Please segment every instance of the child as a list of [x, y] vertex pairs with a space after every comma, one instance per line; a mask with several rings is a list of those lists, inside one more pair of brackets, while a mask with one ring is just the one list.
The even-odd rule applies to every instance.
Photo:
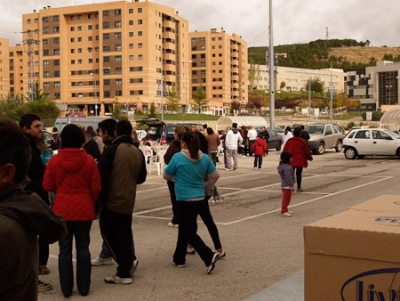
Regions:
[[284, 217], [292, 217], [292, 212], [287, 209], [289, 205], [291, 200], [292, 191], [294, 190], [295, 179], [294, 178], [294, 171], [290, 164], [293, 155], [289, 152], [285, 151], [281, 153], [280, 159], [280, 163], [278, 167], [278, 172], [281, 178], [282, 196], [281, 215]]
[[261, 169], [263, 158], [264, 155], [267, 151], [267, 144], [262, 133], [261, 133], [257, 135], [259, 136], [258, 137], [252, 144], [252, 150], [251, 150], [254, 154], [254, 169]]

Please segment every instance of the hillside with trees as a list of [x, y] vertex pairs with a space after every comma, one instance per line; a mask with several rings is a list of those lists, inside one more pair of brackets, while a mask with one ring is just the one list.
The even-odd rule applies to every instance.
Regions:
[[[317, 69], [330, 68], [331, 62], [333, 68], [343, 69], [345, 72], [359, 68], [376, 65], [376, 61], [383, 60], [400, 61], [400, 48], [380, 47], [370, 47], [370, 42], [357, 42], [356, 40], [348, 39], [339, 40], [318, 40], [310, 42], [307, 44], [298, 44], [274, 46], [274, 50], [277, 58], [276, 63], [277, 66], [312, 69]], [[248, 52], [249, 64], [257, 64], [266, 65], [266, 53], [269, 47], [249, 47]]]

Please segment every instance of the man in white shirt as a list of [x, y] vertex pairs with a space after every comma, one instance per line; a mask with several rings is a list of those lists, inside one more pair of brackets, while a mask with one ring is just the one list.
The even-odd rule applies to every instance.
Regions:
[[[227, 161], [227, 166], [226, 171], [235, 170], [236, 170], [238, 166], [237, 162], [238, 152], [238, 144], [242, 144], [243, 143], [243, 139], [237, 128], [237, 123], [233, 123], [232, 125], [232, 129], [228, 131], [227, 136], [226, 134], [225, 142]], [[233, 159], [233, 170], [232, 168], [232, 158]]]
[[257, 131], [251, 126], [249, 126], [247, 136], [249, 140], [249, 155], [251, 156], [253, 155], [252, 150], [252, 146], [254, 142], [257, 138]]

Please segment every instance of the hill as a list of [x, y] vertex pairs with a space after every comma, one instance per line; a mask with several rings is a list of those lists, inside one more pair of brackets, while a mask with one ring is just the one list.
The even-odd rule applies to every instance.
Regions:
[[[378, 47], [369, 47], [369, 42], [358, 42], [354, 40], [345, 39], [347, 40], [319, 40], [310, 42], [306, 44], [278, 45], [273, 48], [277, 56], [276, 65], [280, 66], [289, 67], [315, 69], [330, 68], [331, 61], [333, 68], [339, 68], [347, 71], [368, 66], [375, 66], [377, 60], [385, 60], [400, 61], [400, 48]], [[268, 47], [250, 47], [248, 53], [250, 64], [265, 64], [266, 60], [265, 57]]]

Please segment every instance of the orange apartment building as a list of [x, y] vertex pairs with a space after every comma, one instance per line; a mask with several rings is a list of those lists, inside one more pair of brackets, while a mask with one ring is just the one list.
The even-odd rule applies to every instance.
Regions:
[[9, 43], [8, 39], [4, 39], [0, 38], [0, 99], [2, 99], [6, 98], [10, 91], [10, 79], [9, 58]]
[[[121, 105], [146, 111], [153, 101], [160, 112], [161, 103], [166, 104], [165, 98], [161, 96], [161, 81], [165, 82], [163, 91], [169, 91], [174, 84], [180, 95], [188, 95], [189, 87], [182, 78], [181, 74], [189, 74], [189, 65], [184, 62], [190, 60], [190, 43], [187, 20], [183, 18], [172, 8], [145, 1], [133, 0], [55, 8], [48, 7], [23, 15], [23, 41], [28, 40], [28, 31], [34, 32], [39, 43], [33, 46], [35, 74], [43, 92], [63, 109], [78, 109], [89, 115], [103, 115], [111, 110], [116, 100]], [[23, 90], [25, 94], [28, 87], [29, 56], [24, 54]]]
[[207, 32], [190, 32], [191, 50], [190, 70], [191, 72], [191, 88], [189, 98], [192, 99], [195, 92], [201, 85], [205, 91], [208, 102], [207, 111], [219, 116], [227, 111], [232, 101], [244, 104], [248, 103], [248, 52], [247, 43], [239, 36], [235, 34], [229, 35], [222, 29], [219, 33], [215, 28]]

